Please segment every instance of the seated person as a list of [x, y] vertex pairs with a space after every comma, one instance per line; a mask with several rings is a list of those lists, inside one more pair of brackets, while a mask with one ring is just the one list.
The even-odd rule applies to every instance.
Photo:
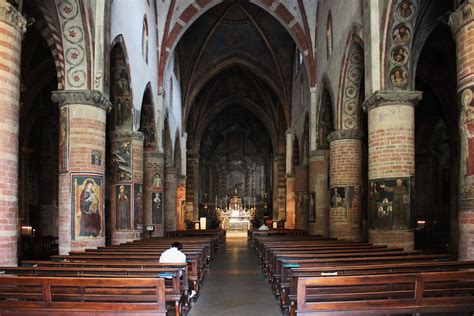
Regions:
[[167, 250], [162, 253], [159, 259], [160, 264], [161, 263], [186, 263], [186, 256], [185, 254], [181, 252], [182, 246], [183, 245], [179, 242], [173, 242], [170, 249]]
[[259, 230], [269, 230], [269, 229], [268, 225], [267, 227], [264, 221], [262, 224], [258, 229]]

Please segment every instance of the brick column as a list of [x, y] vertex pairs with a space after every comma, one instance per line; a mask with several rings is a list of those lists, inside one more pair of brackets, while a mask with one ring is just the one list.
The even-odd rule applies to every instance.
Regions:
[[414, 107], [421, 98], [421, 93], [417, 91], [377, 91], [363, 104], [368, 112], [369, 189], [368, 187], [369, 201], [368, 211], [369, 217], [369, 242], [376, 244], [387, 244], [391, 246], [402, 246], [407, 250], [414, 249], [414, 219], [413, 200], [415, 163], [414, 128]]
[[[296, 202], [295, 181], [295, 177], [292, 175], [286, 175], [286, 216], [285, 227], [289, 229], [293, 229], [295, 228], [296, 220], [296, 216], [295, 212], [296, 206]], [[282, 219], [281, 214], [279, 218], [280, 219]]]
[[177, 196], [176, 203], [177, 225], [177, 229], [179, 230], [183, 230], [185, 229], [185, 225], [184, 221], [187, 217], [186, 210], [186, 176], [182, 175], [178, 175], [177, 178]]
[[164, 186], [165, 186], [164, 195], [164, 226], [165, 232], [169, 231], [173, 231], [177, 229], [177, 216], [176, 212], [177, 208], [176, 204], [177, 198], [177, 193], [178, 175], [177, 168], [171, 167], [165, 167]]
[[59, 254], [66, 254], [70, 251], [105, 245], [105, 215], [104, 211], [105, 191], [104, 173], [105, 169], [105, 148], [106, 114], [110, 109], [110, 103], [100, 91], [80, 90], [69, 90], [65, 91], [53, 91], [52, 100], [59, 104], [60, 109], [59, 180], [59, 196], [58, 200], [59, 222]]
[[342, 239], [348, 239], [356, 241], [360, 241], [362, 237], [361, 225], [362, 221], [360, 205], [361, 205], [361, 143], [362, 133], [358, 130], [339, 130], [331, 133], [328, 138], [330, 145], [330, 213], [329, 219], [330, 227], [330, 236]]
[[22, 35], [26, 28], [26, 21], [15, 8], [4, 0], [0, 0], [0, 50], [2, 54], [2, 59], [0, 65], [0, 112], [2, 116], [2, 122], [0, 126], [0, 164], [3, 174], [1, 178], [0, 203], [0, 265], [11, 266], [17, 265], [18, 211], [18, 147], [19, 107], [20, 64]]
[[[122, 130], [118, 130], [111, 134], [111, 153], [112, 179], [113, 184], [110, 188], [110, 199], [112, 231], [111, 234], [112, 240], [112, 244], [118, 244], [135, 240], [141, 239], [143, 231], [143, 143], [144, 137], [142, 132]], [[142, 197], [140, 202], [138, 196], [139, 192]], [[140, 213], [140, 206], [142, 209]]]
[[199, 219], [199, 211], [198, 200], [199, 194], [198, 190], [199, 170], [199, 154], [191, 152], [188, 152], [187, 155], [186, 170], [187, 168], [186, 176], [187, 174], [186, 189], [186, 218], [190, 219], [195, 221]]
[[314, 212], [314, 214], [309, 213], [309, 233], [321, 235], [329, 237], [329, 214], [330, 206], [329, 202], [330, 200], [328, 187], [329, 187], [328, 179], [329, 167], [329, 150], [319, 150], [312, 153], [309, 165], [309, 185], [310, 191], [314, 192], [314, 210], [309, 209], [309, 212]]
[[459, 202], [458, 220], [459, 240], [458, 255], [460, 260], [474, 260], [474, 114], [474, 105], [473, 101], [474, 83], [474, 0], [467, 0], [450, 16], [449, 21], [454, 37], [456, 43], [457, 65], [457, 90], [458, 98], [461, 110], [459, 126], [460, 126], [460, 144], [461, 152], [460, 157]]
[[309, 195], [308, 194], [308, 166], [307, 164], [294, 167], [295, 173], [296, 210], [295, 227], [299, 229], [307, 230], [308, 228]]
[[144, 220], [145, 226], [152, 225], [154, 226], [154, 230], [151, 236], [163, 236], [164, 232], [163, 223], [163, 211], [162, 202], [164, 174], [163, 163], [164, 165], [164, 158], [162, 153], [152, 151], [154, 152], [144, 152], [144, 181], [143, 179], [144, 187]]

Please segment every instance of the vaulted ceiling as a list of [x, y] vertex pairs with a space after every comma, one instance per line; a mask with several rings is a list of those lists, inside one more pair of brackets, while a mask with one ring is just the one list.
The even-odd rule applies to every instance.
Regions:
[[235, 1], [221, 3], [199, 18], [186, 32], [178, 45], [180, 75], [183, 103], [183, 119], [188, 133], [194, 135], [197, 147], [206, 129], [215, 117], [230, 106], [237, 105], [244, 107], [254, 114], [266, 128], [274, 146], [276, 146], [280, 131], [284, 131], [290, 123], [290, 97], [296, 46], [291, 37], [279, 22], [262, 9], [250, 3]]

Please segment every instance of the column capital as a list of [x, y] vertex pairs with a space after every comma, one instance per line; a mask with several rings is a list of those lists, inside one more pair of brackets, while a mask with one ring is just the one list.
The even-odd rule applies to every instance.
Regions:
[[363, 135], [362, 131], [355, 129], [342, 129], [344, 130], [339, 130], [331, 132], [328, 137], [328, 141], [330, 142], [338, 140], [352, 139], [357, 140], [361, 140], [363, 136]]
[[11, 4], [5, 0], [0, 0], [0, 21], [11, 25], [19, 30], [22, 34], [26, 32], [26, 28], [27, 22], [26, 18], [22, 16], [20, 12]]
[[454, 35], [462, 28], [472, 22], [474, 22], [473, 8], [474, 4], [474, 0], [466, 0], [460, 7], [449, 16], [448, 24], [449, 24]]
[[139, 141], [143, 141], [144, 139], [144, 135], [143, 133], [139, 131], [125, 130], [116, 130], [112, 132], [111, 135], [112, 140], [127, 139], [134, 139]]
[[328, 149], [318, 149], [310, 152], [310, 162], [314, 158], [326, 157], [330, 155], [330, 150]]
[[398, 105], [402, 104], [414, 106], [422, 99], [422, 92], [418, 91], [411, 91], [389, 90], [377, 90], [362, 104], [364, 111], [368, 111], [374, 108], [387, 105]]
[[94, 106], [103, 109], [107, 112], [109, 112], [112, 106], [111, 102], [108, 99], [103, 93], [97, 90], [58, 90], [52, 92], [52, 101], [59, 104], [60, 107], [68, 105], [82, 104]]

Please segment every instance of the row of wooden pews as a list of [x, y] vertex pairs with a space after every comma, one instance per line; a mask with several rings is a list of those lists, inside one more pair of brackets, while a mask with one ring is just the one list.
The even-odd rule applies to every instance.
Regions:
[[474, 311], [474, 261], [456, 261], [446, 254], [425, 254], [420, 251], [406, 251], [401, 248], [358, 242], [297, 234], [265, 234], [261, 233], [249, 235], [249, 240], [259, 260], [261, 268], [280, 304], [283, 314], [297, 315], [342, 314], [388, 314], [434, 312], [438, 313], [455, 312], [464, 312], [468, 315]]
[[[67, 255], [52, 256], [50, 260], [22, 261], [20, 267], [1, 267], [0, 286], [0, 314], [24, 315], [59, 314], [89, 315], [93, 313], [99, 313], [127, 315], [165, 315], [170, 311], [174, 311], [175, 315], [186, 315], [190, 308], [189, 294], [194, 290], [198, 293], [202, 284], [207, 270], [216, 252], [225, 242], [225, 232], [219, 231], [208, 232], [203, 230], [201, 234], [195, 232], [188, 234], [182, 233], [162, 238], [154, 237], [122, 244], [81, 251], [72, 251]], [[169, 248], [175, 240], [183, 244], [182, 252], [186, 254], [187, 263], [159, 263], [160, 254]]]

